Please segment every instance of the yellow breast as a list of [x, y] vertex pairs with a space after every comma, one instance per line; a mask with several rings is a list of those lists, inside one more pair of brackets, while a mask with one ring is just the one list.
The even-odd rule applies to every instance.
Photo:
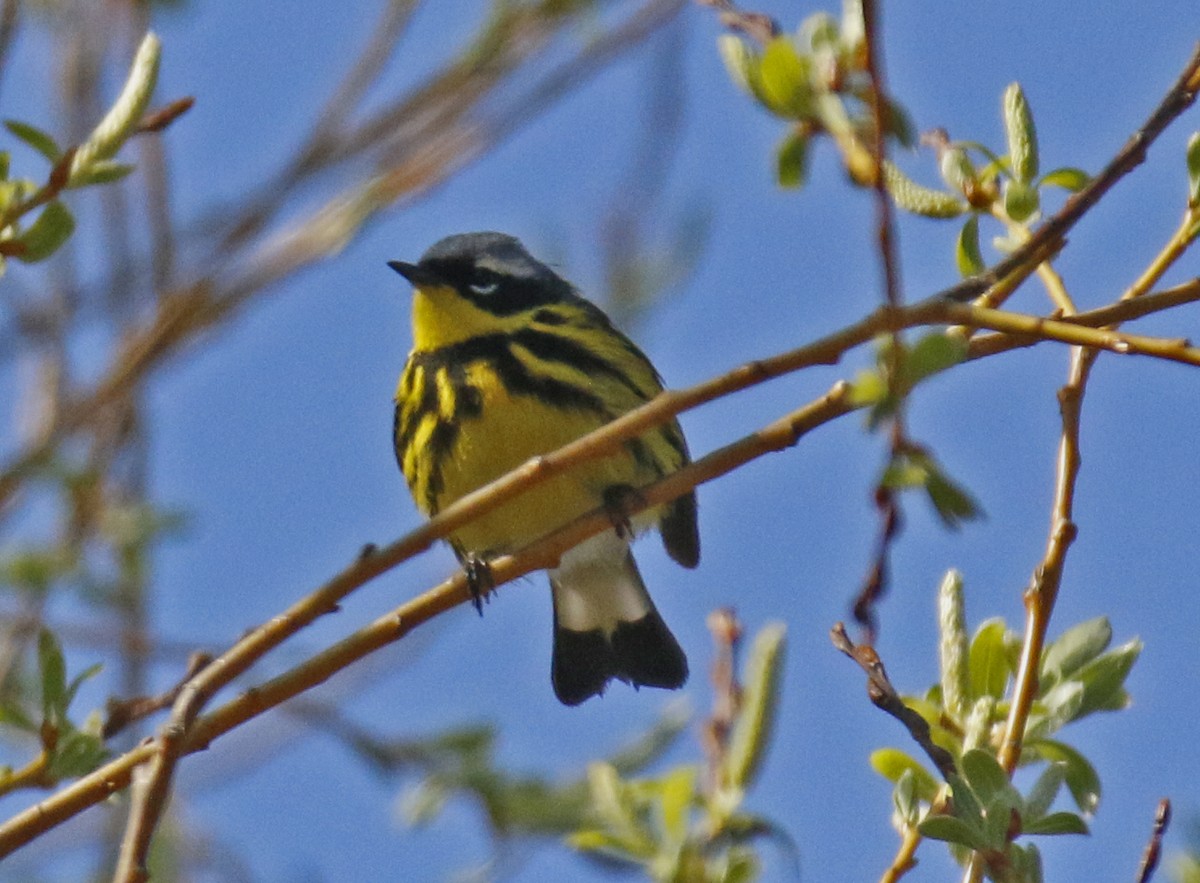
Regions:
[[[461, 367], [461, 376], [453, 378], [454, 369], [439, 366], [430, 378], [425, 367], [413, 367], [411, 361], [397, 395], [402, 407], [397, 428], [408, 419], [416, 420], [408, 441], [403, 447], [401, 465], [418, 505], [429, 515], [538, 455], [551, 452], [608, 422], [602, 415], [586, 410], [557, 407], [529, 394], [512, 394], [489, 365], [478, 362]], [[459, 530], [451, 539], [458, 550], [485, 555], [511, 550], [529, 542], [602, 503], [605, 490], [614, 485], [640, 485], [662, 474], [653, 464], [640, 463], [628, 449], [623, 451], [541, 484]], [[421, 389], [435, 389], [436, 407], [426, 398], [420, 418], [405, 418], [403, 402], [421, 400]], [[472, 390], [468, 407], [461, 402], [464, 388]], [[657, 517], [653, 512], [638, 520], [649, 524]]]

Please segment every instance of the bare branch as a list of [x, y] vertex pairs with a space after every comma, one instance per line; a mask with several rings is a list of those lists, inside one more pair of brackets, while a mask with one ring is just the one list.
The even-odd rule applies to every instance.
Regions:
[[932, 761], [944, 779], [948, 780], [957, 773], [953, 755], [933, 742], [929, 724], [920, 714], [906, 705], [888, 678], [882, 660], [873, 647], [867, 644], [855, 645], [848, 635], [843, 624], [839, 622], [832, 627], [830, 634], [834, 646], [857, 663], [868, 676], [868, 696], [874, 705], [897, 719], [907, 729], [914, 740]]
[[1171, 819], [1171, 801], [1167, 798], [1162, 798], [1158, 804], [1150, 838], [1145, 848], [1136, 878], [1136, 883], [1149, 883], [1158, 864], [1160, 858], [1162, 842]]

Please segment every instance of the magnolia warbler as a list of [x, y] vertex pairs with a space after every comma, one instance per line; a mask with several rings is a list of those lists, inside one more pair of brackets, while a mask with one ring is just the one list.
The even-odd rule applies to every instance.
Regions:
[[[648, 359], [603, 313], [550, 268], [533, 258], [516, 238], [492, 231], [451, 236], [433, 245], [416, 264], [393, 261], [388, 265], [413, 284], [413, 346], [395, 392], [394, 444], [398, 463], [418, 507], [429, 516], [536, 455], [548, 453], [646, 402], [662, 390], [661, 379]], [[690, 493], [637, 515], [630, 526], [614, 513], [614, 527], [570, 549], [549, 573], [555, 618], [551, 680], [558, 700], [572, 706], [602, 692], [613, 677], [637, 686], [677, 689], [687, 680], [687, 660], [644, 586], [629, 547], [631, 532], [657, 526], [669, 556], [685, 567], [695, 567], [700, 559], [695, 494]], [[515, 550], [601, 504], [616, 510], [623, 495], [690, 462], [685, 439], [676, 421], [627, 442], [618, 452], [541, 483], [454, 532], [449, 541], [460, 561], [470, 568], [489, 557]]]

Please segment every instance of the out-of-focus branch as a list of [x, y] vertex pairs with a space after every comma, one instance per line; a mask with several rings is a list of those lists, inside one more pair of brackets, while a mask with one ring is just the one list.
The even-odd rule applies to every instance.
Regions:
[[0, 6], [0, 77], [2, 77], [7, 67], [11, 46], [18, 27], [20, 6], [20, 0], [4, 0]]
[[[548, 53], [573, 20], [556, 2], [518, 6], [488, 24], [474, 45], [410, 96], [381, 110], [302, 167], [293, 159], [262, 195], [237, 206], [224, 206], [216, 215], [232, 221], [198, 231], [179, 243], [180, 252], [201, 254], [197, 271], [158, 298], [152, 315], [130, 329], [104, 376], [89, 390], [75, 393], [53, 424], [0, 468], [0, 511], [22, 483], [62, 439], [87, 428], [108, 405], [119, 400], [203, 332], [230, 319], [237, 309], [291, 274], [339, 251], [362, 226], [384, 209], [425, 194], [510, 135], [579, 81], [659, 28], [682, 8], [684, 0], [648, 0], [641, 6], [526, 86], [522, 73]], [[374, 167], [319, 209], [277, 232], [265, 229], [280, 209], [321, 174], [329, 172], [353, 159]]]

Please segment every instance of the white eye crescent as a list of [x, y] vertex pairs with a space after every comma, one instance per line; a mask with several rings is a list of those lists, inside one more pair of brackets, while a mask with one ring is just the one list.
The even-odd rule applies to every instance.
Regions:
[[495, 281], [485, 283], [473, 283], [469, 285], [470, 289], [475, 293], [482, 296], [487, 296], [492, 294], [499, 288], [499, 283]]

